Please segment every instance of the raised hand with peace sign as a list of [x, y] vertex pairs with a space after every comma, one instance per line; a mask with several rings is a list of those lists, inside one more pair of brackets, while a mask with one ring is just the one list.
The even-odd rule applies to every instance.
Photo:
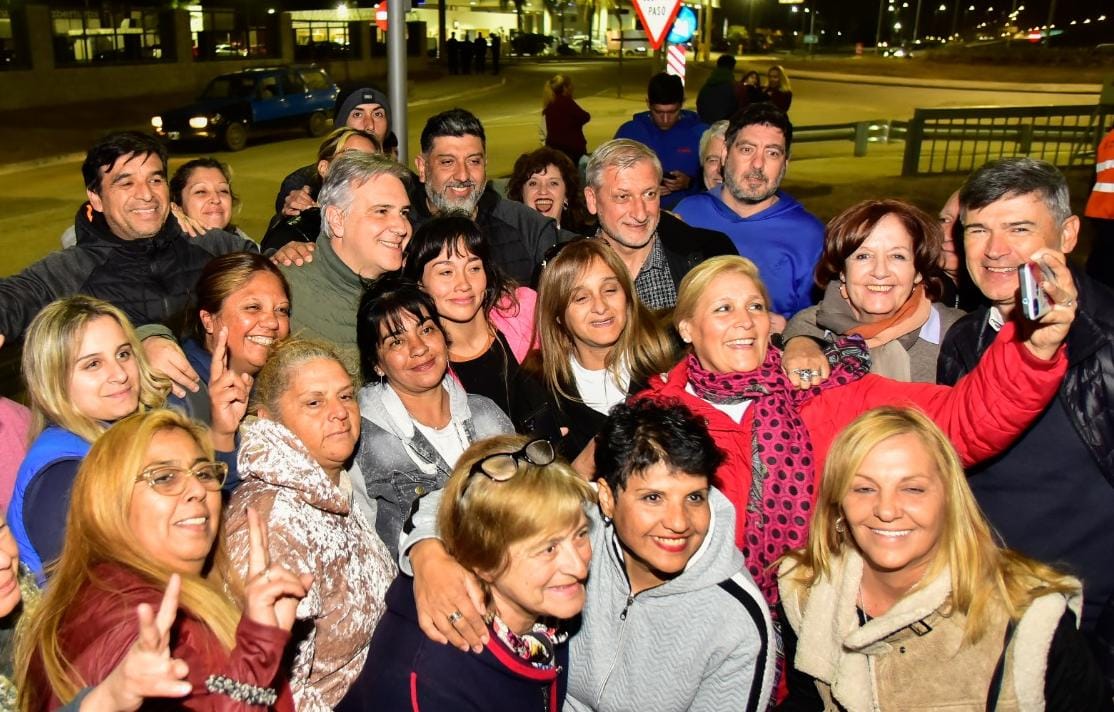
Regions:
[[209, 391], [211, 410], [213, 444], [218, 451], [229, 452], [235, 450], [235, 436], [240, 423], [245, 415], [253, 381], [252, 376], [245, 373], [238, 373], [231, 367], [228, 346], [228, 327], [221, 327], [212, 351]]
[[313, 582], [312, 574], [297, 575], [284, 567], [270, 562], [266, 524], [253, 508], [247, 508], [249, 532], [249, 564], [245, 587], [245, 614], [252, 620], [264, 625], [275, 626], [287, 631], [291, 629], [295, 619], [298, 602], [307, 594]]

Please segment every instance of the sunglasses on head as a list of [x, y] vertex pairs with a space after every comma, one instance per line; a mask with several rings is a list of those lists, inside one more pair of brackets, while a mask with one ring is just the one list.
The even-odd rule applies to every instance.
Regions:
[[487, 456], [474, 463], [469, 472], [469, 480], [461, 490], [460, 496], [462, 500], [474, 476], [482, 475], [496, 482], [504, 482], [512, 478], [518, 473], [519, 465], [523, 462], [539, 467], [551, 464], [556, 459], [556, 454], [552, 444], [546, 439], [536, 439], [527, 443], [517, 451], [509, 453], [495, 453]]

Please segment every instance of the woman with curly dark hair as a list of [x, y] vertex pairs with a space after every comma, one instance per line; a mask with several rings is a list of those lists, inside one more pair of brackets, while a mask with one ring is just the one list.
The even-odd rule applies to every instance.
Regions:
[[507, 197], [519, 202], [555, 220], [558, 228], [585, 235], [593, 234], [592, 219], [586, 208], [579, 173], [572, 161], [562, 152], [548, 147], [544, 147], [518, 157], [507, 187]]

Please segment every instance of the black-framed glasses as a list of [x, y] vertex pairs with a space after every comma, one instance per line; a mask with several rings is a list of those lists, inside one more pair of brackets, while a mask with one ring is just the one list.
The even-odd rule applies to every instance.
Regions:
[[551, 464], [556, 458], [556, 453], [552, 444], [547, 439], [536, 439], [527, 443], [517, 451], [509, 453], [495, 453], [487, 456], [474, 463], [469, 472], [469, 480], [461, 490], [460, 496], [462, 500], [473, 477], [479, 474], [497, 482], [504, 482], [512, 478], [517, 474], [520, 463], [524, 462], [539, 467]]
[[187, 469], [170, 465], [156, 465], [143, 470], [136, 479], [136, 483], [145, 482], [158, 494], [168, 496], [177, 496], [184, 493], [189, 476], [195, 478], [207, 491], [220, 491], [228, 475], [228, 464], [221, 462], [206, 461], [198, 463]]

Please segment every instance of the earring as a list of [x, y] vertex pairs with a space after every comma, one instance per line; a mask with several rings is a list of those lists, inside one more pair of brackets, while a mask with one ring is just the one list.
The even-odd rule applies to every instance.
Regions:
[[612, 517], [605, 515], [602, 516], [602, 521], [605, 526], [609, 526], [611, 525], [613, 521]]
[[844, 533], [845, 529], [844, 518], [841, 516], [837, 518], [834, 527], [835, 531], [840, 534]]

